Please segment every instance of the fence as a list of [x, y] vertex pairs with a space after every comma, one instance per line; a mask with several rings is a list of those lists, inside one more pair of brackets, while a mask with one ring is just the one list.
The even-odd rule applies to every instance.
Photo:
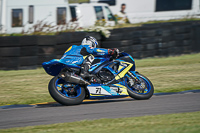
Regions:
[[135, 58], [142, 58], [158, 56], [165, 56], [174, 55], [187, 54], [200, 51], [200, 21], [190, 21], [186, 22], [173, 22], [169, 23], [149, 24], [143, 25], [140, 27], [123, 28], [111, 30], [111, 36], [106, 39], [102, 37], [99, 33], [91, 32], [90, 33], [84, 32], [70, 32], [62, 33], [58, 35], [50, 36], [16, 36], [0, 37], [0, 69], [3, 70], [32, 69], [36, 68], [41, 65], [43, 61], [48, 61], [55, 58], [60, 58], [68, 47], [72, 45], [80, 45], [81, 42], [84, 36], [89, 35], [93, 36], [99, 41], [101, 48], [118, 48], [122, 51], [129, 53]]
[[188, 22], [175, 22], [169, 23], [151, 24], [147, 24], [142, 26], [142, 27], [115, 29], [111, 31], [111, 35], [110, 38], [109, 38], [104, 41], [102, 41], [102, 47], [109, 48], [116, 47], [120, 49], [121, 51], [125, 51], [129, 53], [135, 58], [141, 58], [157, 56], [166, 56], [173, 55], [188, 54], [192, 52], [199, 52], [200, 50], [200, 22], [198, 21], [192, 21]]

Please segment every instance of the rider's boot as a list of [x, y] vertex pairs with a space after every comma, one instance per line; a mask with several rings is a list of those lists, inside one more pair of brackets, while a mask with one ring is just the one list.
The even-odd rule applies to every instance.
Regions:
[[87, 63], [82, 64], [80, 76], [85, 79], [90, 77], [89, 71], [90, 65], [90, 64], [86, 62]]
[[85, 59], [82, 64], [80, 76], [85, 79], [86, 77], [87, 79], [91, 77], [90, 73], [89, 75], [89, 70], [91, 65], [94, 60], [94, 56], [92, 55], [88, 55]]
[[89, 55], [89, 57], [88, 55], [82, 64], [80, 76], [84, 79], [90, 81], [88, 82], [93, 83], [100, 82], [100, 81], [94, 74], [90, 74], [89, 71], [91, 65], [94, 60], [94, 56], [93, 55]]

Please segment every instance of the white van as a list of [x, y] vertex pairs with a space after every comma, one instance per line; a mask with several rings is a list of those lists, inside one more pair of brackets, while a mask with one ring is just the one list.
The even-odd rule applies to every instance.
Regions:
[[121, 9], [121, 4], [124, 3], [126, 4], [126, 8], [125, 11], [131, 23], [133, 23], [144, 22], [154, 20], [165, 20], [182, 18], [187, 17], [199, 17], [200, 13], [200, 0], [90, 0], [91, 3], [105, 3], [109, 4], [110, 8], [114, 14], [117, 14]]
[[69, 4], [70, 6], [71, 13], [72, 19], [73, 21], [77, 21], [80, 28], [81, 27], [86, 27], [93, 26], [96, 22], [96, 21], [105, 19], [106, 23], [106, 25], [110, 25], [111, 26], [115, 25], [115, 19], [110, 9], [109, 8], [108, 4], [100, 3], [78, 3], [74, 4]]
[[35, 24], [36, 24], [42, 21], [52, 25], [63, 25], [67, 23], [71, 20], [71, 16], [69, 8], [68, 0], [0, 0], [0, 33], [18, 33], [22, 32], [23, 28], [26, 31]]

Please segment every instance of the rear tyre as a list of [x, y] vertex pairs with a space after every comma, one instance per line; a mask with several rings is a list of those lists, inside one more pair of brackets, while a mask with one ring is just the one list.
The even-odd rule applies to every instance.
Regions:
[[128, 93], [130, 96], [131, 97], [138, 100], [145, 100], [151, 98], [154, 92], [154, 88], [152, 83], [151, 82], [148, 78], [141, 74], [137, 73], [137, 76], [140, 78], [141, 82], [142, 83], [138, 84], [136, 83], [135, 85], [131, 86], [129, 84], [128, 78], [125, 79], [125, 84], [127, 88]]
[[66, 83], [63, 79], [59, 78], [57, 76], [53, 78], [52, 78], [50, 82], [49, 83], [49, 87], [48, 85], [49, 92], [53, 99], [59, 103], [63, 105], [76, 105], [82, 103], [83, 99], [84, 101], [85, 95], [85, 89], [83, 87], [76, 84], [72, 84]]

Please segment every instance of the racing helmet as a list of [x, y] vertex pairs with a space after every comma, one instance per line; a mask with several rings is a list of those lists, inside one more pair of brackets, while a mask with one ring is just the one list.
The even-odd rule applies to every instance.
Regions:
[[97, 40], [93, 37], [91, 36], [88, 36], [84, 37], [84, 39], [82, 41], [81, 45], [89, 45], [91, 47], [96, 48], [98, 44]]

